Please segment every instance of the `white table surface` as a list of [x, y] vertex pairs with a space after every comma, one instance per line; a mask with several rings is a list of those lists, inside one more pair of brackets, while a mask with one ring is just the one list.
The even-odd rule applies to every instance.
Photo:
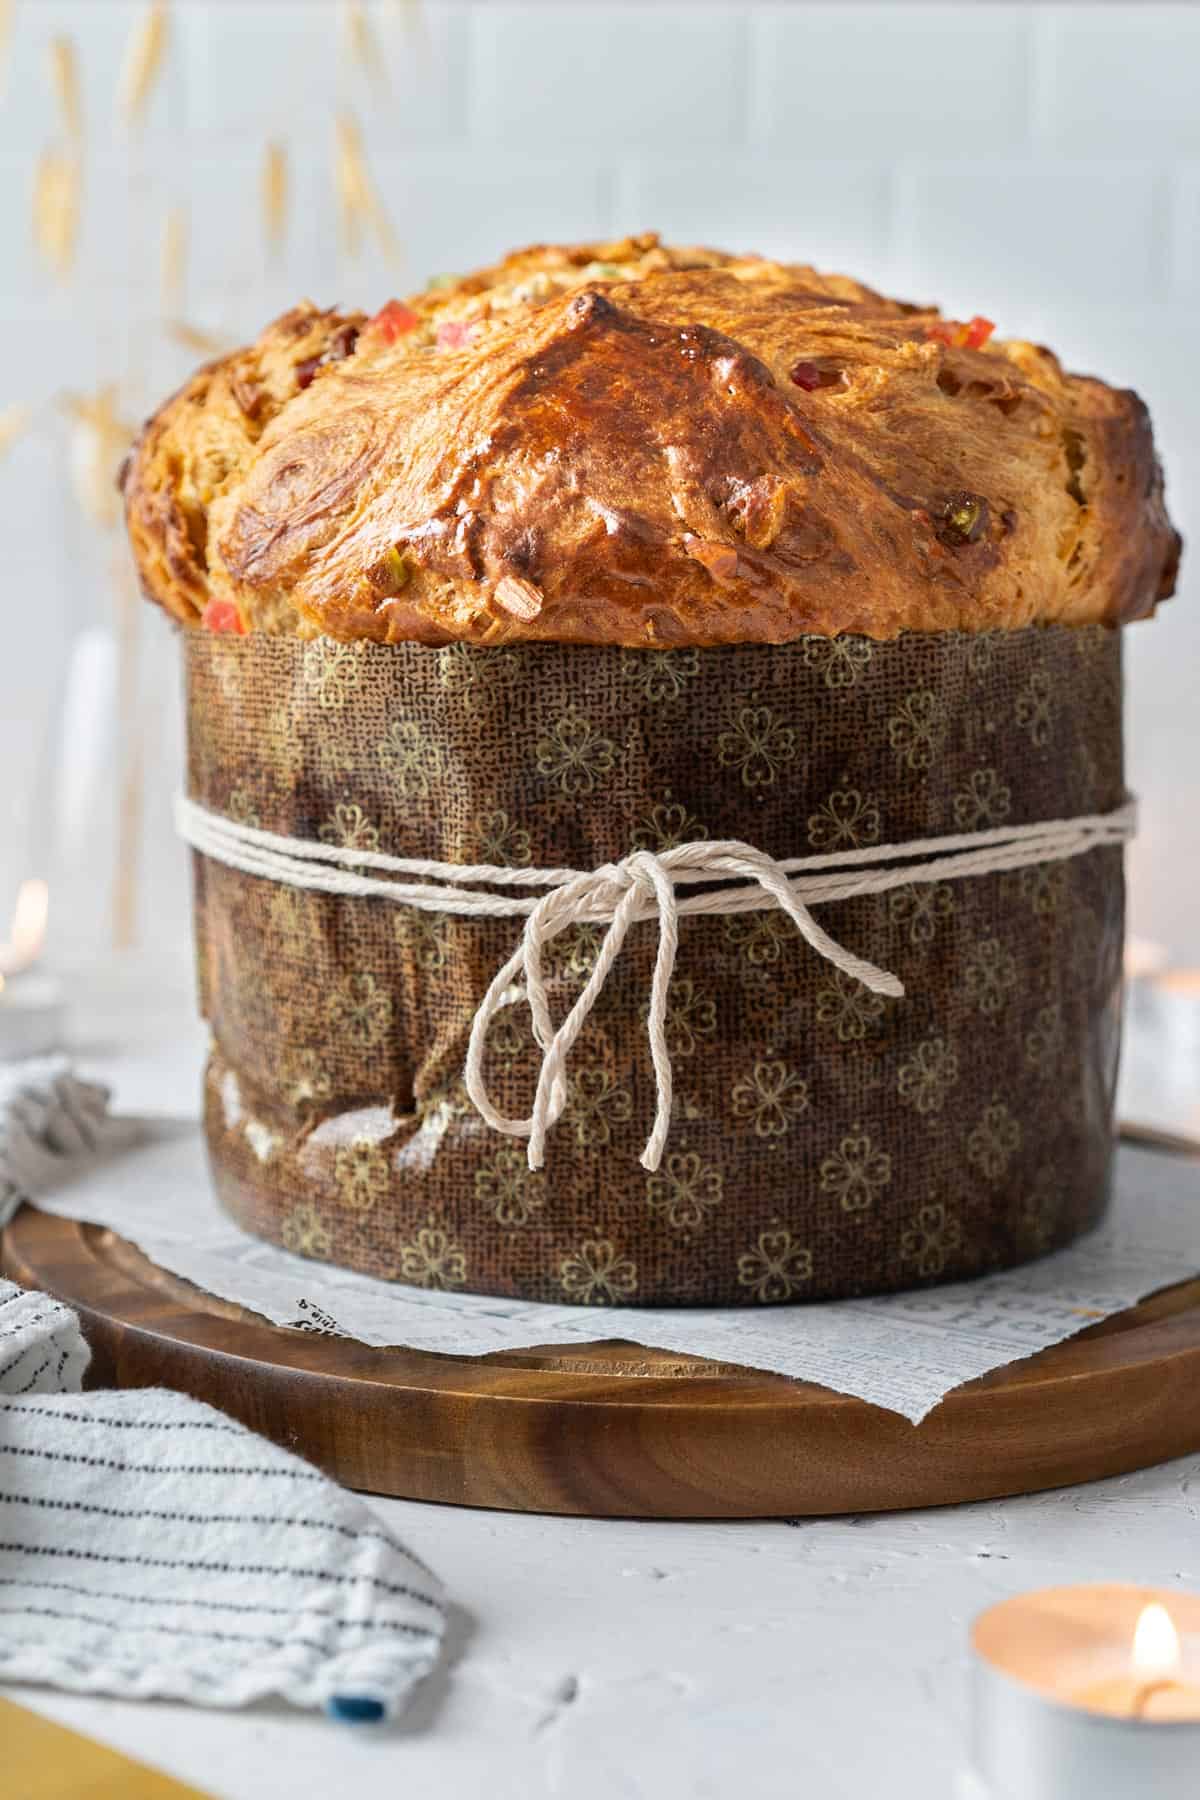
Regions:
[[[487, 1800], [761, 1800], [939, 1800], [964, 1794], [965, 1639], [971, 1616], [994, 1601], [1031, 1586], [1103, 1578], [1200, 1588], [1200, 1456], [1091, 1486], [958, 1509], [822, 1520], [690, 1524], [552, 1519], [373, 1500], [377, 1513], [442, 1574], [456, 1603], [449, 1657], [399, 1726], [379, 1733], [264, 1704], [237, 1715], [7, 1688], [10, 1697], [176, 1774], [222, 1800], [299, 1800], [306, 1796]], [[193, 1112], [204, 1037], [190, 1019], [186, 983], [130, 968], [87, 1004], [78, 1033], [81, 1066], [109, 1078], [125, 1111]]]

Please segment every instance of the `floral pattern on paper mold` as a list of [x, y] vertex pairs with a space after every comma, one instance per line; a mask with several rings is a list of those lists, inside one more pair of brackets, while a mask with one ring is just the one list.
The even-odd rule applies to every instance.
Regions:
[[590, 1149], [602, 1149], [612, 1142], [614, 1126], [624, 1124], [632, 1117], [632, 1102], [629, 1092], [618, 1084], [610, 1072], [602, 1067], [584, 1067], [568, 1078], [568, 1100], [564, 1118], [573, 1129], [578, 1145]]
[[284, 1247], [295, 1253], [326, 1261], [332, 1255], [332, 1238], [316, 1207], [307, 1203], [300, 1203], [284, 1214], [280, 1226], [280, 1239]]
[[631, 1299], [637, 1291], [637, 1274], [635, 1264], [620, 1252], [610, 1240], [587, 1240], [575, 1251], [562, 1259], [559, 1270], [560, 1286], [567, 1297], [582, 1304], [618, 1304]]
[[387, 1192], [390, 1172], [387, 1155], [377, 1143], [364, 1138], [358, 1138], [337, 1150], [335, 1157], [335, 1176], [339, 1194], [346, 1205], [356, 1212], [368, 1212]]
[[361, 806], [353, 802], [341, 802], [336, 805], [331, 815], [321, 826], [318, 835], [323, 842], [353, 850], [377, 851], [379, 847], [379, 829], [372, 824]]
[[910, 1105], [920, 1114], [940, 1113], [959, 1078], [959, 1061], [957, 1051], [941, 1037], [933, 1037], [916, 1046], [914, 1053], [900, 1064], [896, 1084], [901, 1100]]
[[820, 1024], [830, 1027], [839, 1041], [845, 1043], [864, 1039], [874, 1031], [886, 1008], [886, 997], [875, 993], [849, 975], [839, 970], [830, 970], [830, 981], [817, 994], [816, 1018]]
[[900, 708], [888, 721], [888, 739], [901, 764], [913, 771], [924, 771], [932, 766], [942, 735], [941, 706], [936, 695], [928, 690], [922, 690], [906, 696]]
[[732, 1091], [732, 1110], [735, 1118], [747, 1121], [758, 1137], [782, 1137], [809, 1108], [808, 1084], [800, 1075], [780, 1061], [759, 1061], [751, 1071], [734, 1084]]
[[880, 838], [881, 819], [879, 806], [873, 798], [852, 789], [839, 789], [831, 793], [821, 808], [808, 818], [808, 839], [814, 850], [824, 853], [855, 849], [876, 843]]
[[978, 941], [964, 962], [964, 979], [969, 996], [979, 1012], [986, 1016], [993, 1016], [1001, 1011], [1018, 979], [1016, 959], [998, 938], [989, 938]]
[[1019, 1122], [1002, 1101], [995, 1101], [986, 1107], [978, 1122], [972, 1128], [967, 1137], [967, 1160], [992, 1181], [1000, 1180], [1022, 1143], [1022, 1130]]
[[880, 1148], [867, 1133], [855, 1130], [843, 1138], [836, 1149], [823, 1158], [820, 1167], [821, 1191], [834, 1195], [844, 1213], [859, 1213], [871, 1208], [877, 1196], [892, 1180], [892, 1157]]
[[680, 697], [699, 671], [699, 652], [695, 649], [666, 651], [628, 651], [621, 653], [621, 677], [646, 702], [653, 705]]
[[466, 1258], [460, 1245], [455, 1242], [450, 1233], [431, 1220], [417, 1231], [412, 1241], [400, 1246], [399, 1274], [406, 1282], [419, 1287], [447, 1290], [465, 1287], [467, 1279]]
[[918, 1275], [925, 1278], [939, 1277], [944, 1273], [951, 1258], [961, 1249], [962, 1229], [960, 1221], [941, 1201], [920, 1207], [902, 1234], [900, 1246], [901, 1262], [911, 1264]]
[[[475, 919], [282, 887], [195, 856], [200, 993], [213, 1038], [204, 1119], [221, 1199], [249, 1228], [301, 1251], [405, 1282], [591, 1304], [773, 1304], [883, 1291], [981, 1273], [1067, 1242], [1101, 1216], [1107, 1188], [1120, 973], [1121, 853], [1116, 847], [1057, 863], [818, 905], [813, 916], [841, 944], [898, 975], [906, 994], [883, 1002], [839, 977], [779, 910], [681, 917], [668, 1020], [676, 1089], [660, 1170], [639, 1165], [655, 1106], [646, 1017], [657, 936], [652, 922], [634, 924], [567, 1066], [568, 1106], [547, 1137], [544, 1170], [528, 1171], [525, 1140], [492, 1132], [464, 1096], [461, 1078], [472, 1014], [521, 932], [520, 918]], [[976, 636], [948, 633], [661, 653], [529, 644], [492, 650], [184, 636], [189, 685], [189, 792], [215, 812], [235, 807], [273, 832], [434, 861], [585, 869], [699, 838], [744, 841], [779, 859], [1109, 810], [1122, 802], [1119, 634], [1049, 627]], [[517, 983], [487, 1037], [486, 1074], [501, 1112], [527, 1117], [541, 1057]], [[593, 969], [606, 926], [582, 921], [548, 942], [544, 959], [552, 1017], [561, 1023]], [[1049, 696], [1049, 738], [1039, 746], [1040, 698]], [[921, 761], [929, 720], [937, 738], [932, 763]], [[775, 1232], [789, 1232], [794, 1258], [780, 1258]]]
[[752, 1246], [738, 1257], [738, 1279], [741, 1286], [749, 1290], [759, 1303], [777, 1302], [789, 1299], [813, 1277], [813, 1259], [811, 1249], [798, 1244], [789, 1230], [776, 1228], [760, 1233]]
[[573, 707], [554, 722], [547, 734], [536, 745], [537, 770], [552, 784], [570, 798], [577, 799], [595, 792], [602, 779], [613, 770], [615, 758], [614, 743], [600, 733], [580, 711]]
[[531, 1218], [545, 1203], [545, 1177], [529, 1169], [523, 1151], [512, 1145], [501, 1145], [491, 1159], [476, 1169], [474, 1180], [475, 1199], [490, 1212], [503, 1227], [519, 1227], [527, 1224]]
[[733, 713], [726, 728], [718, 734], [716, 742], [717, 760], [721, 766], [737, 772], [744, 787], [753, 790], [774, 785], [779, 774], [796, 755], [796, 735], [794, 729], [780, 720], [768, 706], [745, 705]]
[[697, 1152], [668, 1152], [661, 1168], [646, 1177], [647, 1205], [673, 1230], [687, 1233], [701, 1230], [709, 1213], [719, 1206], [723, 1197], [723, 1174], [717, 1166], [705, 1162]]

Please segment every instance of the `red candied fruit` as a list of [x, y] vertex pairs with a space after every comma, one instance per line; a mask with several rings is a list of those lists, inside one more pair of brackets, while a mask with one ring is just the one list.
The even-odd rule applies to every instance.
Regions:
[[382, 337], [387, 344], [392, 344], [401, 336], [416, 328], [419, 323], [418, 315], [400, 301], [392, 299], [370, 320], [368, 329]]
[[438, 327], [436, 333], [436, 346], [438, 350], [456, 350], [464, 348], [471, 342], [474, 330], [473, 324], [462, 320], [444, 321]]
[[844, 374], [840, 368], [832, 368], [807, 360], [800, 360], [792, 366], [789, 372], [790, 380], [806, 392], [813, 392], [822, 389], [841, 386]]
[[944, 343], [952, 347], [978, 350], [984, 346], [995, 330], [994, 322], [980, 315], [976, 315], [966, 323], [950, 320], [936, 320], [925, 327], [925, 334], [927, 338]]
[[204, 608], [201, 621], [205, 628], [215, 633], [245, 635], [245, 628], [236, 607], [231, 601], [219, 598], [210, 600]]

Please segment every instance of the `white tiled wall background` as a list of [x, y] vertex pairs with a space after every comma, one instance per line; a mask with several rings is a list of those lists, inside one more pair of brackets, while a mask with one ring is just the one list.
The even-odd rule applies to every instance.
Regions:
[[[296, 295], [366, 304], [529, 240], [645, 229], [839, 266], [903, 296], [939, 300], [951, 314], [987, 313], [1004, 333], [1050, 341], [1069, 364], [1138, 388], [1153, 410], [1177, 523], [1197, 536], [1200, 468], [1200, 8], [1182, 4], [760, 4], [477, 0], [467, 3], [368, 8], [386, 71], [374, 82], [343, 53], [342, 13], [333, 0], [175, 0], [170, 60], [136, 145], [112, 123], [120, 57], [142, 6], [119, 0], [28, 0], [19, 8], [0, 120], [0, 299], [5, 341], [0, 406], [24, 400], [40, 408], [39, 423], [0, 467], [6, 618], [0, 641], [0, 813], [0, 912], [31, 834], [27, 796], [52, 737], [65, 641], [98, 612], [94, 538], [73, 509], [54, 395], [120, 376], [135, 414], [185, 372], [189, 358], [161, 334], [155, 243], [167, 205], [185, 203], [191, 226], [184, 316], [212, 332], [249, 333]], [[1131, 779], [1143, 798], [1143, 834], [1131, 858], [1135, 929], [1200, 961], [1200, 715], [1195, 692], [1200, 633], [1200, 551], [1179, 595], [1154, 623], [1129, 631]], [[85, 75], [87, 187], [79, 275], [57, 288], [35, 262], [28, 231], [33, 156], [55, 129], [43, 44], [56, 32], [74, 37]], [[143, 633], [143, 684], [164, 713], [149, 747], [145, 926], [150, 935], [183, 935], [163, 798], [173, 778], [170, 647], [153, 619]], [[372, 252], [356, 263], [339, 251], [331, 169], [333, 117], [351, 106], [406, 257], [399, 271]], [[271, 135], [286, 140], [295, 181], [288, 243], [277, 266], [264, 268], [257, 194], [262, 145]]]

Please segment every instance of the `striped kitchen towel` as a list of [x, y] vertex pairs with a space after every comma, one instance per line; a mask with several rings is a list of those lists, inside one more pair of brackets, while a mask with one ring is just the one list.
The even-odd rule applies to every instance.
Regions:
[[[269, 1695], [356, 1721], [392, 1716], [438, 1659], [446, 1620], [441, 1583], [360, 1501], [303, 1462], [205, 1405], [165, 1389], [81, 1393], [89, 1353], [74, 1314], [55, 1300], [0, 1280], [0, 1681], [24, 1681], [133, 1698], [164, 1697], [232, 1707]], [[76, 1078], [61, 1058], [0, 1069], [0, 1226], [20, 1202], [129, 1139], [130, 1124], [109, 1117], [107, 1090]]]
[[348, 1718], [380, 1718], [395, 1712], [436, 1660], [445, 1619], [440, 1583], [358, 1501], [309, 1467], [206, 1406], [164, 1389], [0, 1399], [0, 1678], [135, 1698], [163, 1697], [233, 1707], [269, 1695]]
[[359, 1501], [306, 1464], [205, 1405], [165, 1389], [81, 1393], [76, 1390], [87, 1356], [73, 1315], [47, 1297], [0, 1284], [0, 1398], [0, 1681], [24, 1681], [133, 1698], [163, 1697], [233, 1707], [270, 1694], [351, 1720], [393, 1715], [438, 1657], [445, 1621], [441, 1583]]
[[78, 1389], [91, 1356], [73, 1311], [45, 1294], [24, 1290], [0, 1278], [0, 1395], [40, 1395]]

